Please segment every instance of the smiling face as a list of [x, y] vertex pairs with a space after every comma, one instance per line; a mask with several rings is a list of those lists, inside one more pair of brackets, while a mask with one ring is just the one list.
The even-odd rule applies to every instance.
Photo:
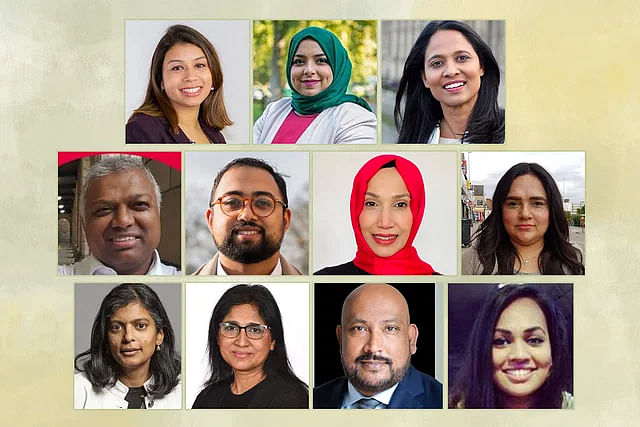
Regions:
[[[275, 348], [275, 342], [271, 336], [271, 332], [267, 330], [264, 336], [259, 339], [249, 339], [246, 334], [246, 330], [240, 330], [239, 336], [232, 338], [228, 338], [224, 336], [219, 331], [217, 339], [222, 357], [225, 361], [234, 371], [241, 371], [245, 373], [263, 373], [264, 364], [270, 353]], [[265, 320], [260, 316], [257, 306], [250, 304], [240, 304], [232, 307], [222, 321], [234, 324], [243, 327], [249, 325], [265, 325]]]
[[207, 59], [203, 51], [198, 46], [187, 43], [178, 43], [171, 47], [165, 55], [162, 66], [162, 87], [175, 110], [199, 107], [211, 92], [212, 82], [212, 77]]
[[154, 186], [144, 172], [138, 169], [131, 169], [97, 178], [90, 183], [85, 195], [85, 228], [88, 245], [94, 256], [104, 264], [112, 268], [119, 274], [146, 274], [152, 262], [154, 252], [161, 238], [160, 214]]
[[[215, 243], [222, 255], [234, 261], [245, 264], [256, 263], [267, 259], [278, 252], [285, 232], [289, 227], [291, 212], [283, 207], [281, 203], [277, 203], [274, 212], [268, 217], [258, 217], [251, 208], [247, 201], [245, 207], [236, 215], [228, 216], [221, 209], [220, 204], [215, 205], [208, 209], [206, 214], [207, 222]], [[214, 195], [214, 200], [229, 195], [235, 195], [241, 198], [248, 198], [263, 195], [269, 195], [278, 200], [283, 199], [275, 180], [268, 171], [257, 167], [243, 166], [236, 166], [226, 171], [220, 180]]]
[[405, 246], [409, 237], [413, 221], [413, 216], [410, 209], [411, 197], [406, 185], [396, 168], [381, 168], [369, 181], [364, 200], [364, 206], [359, 217], [359, 223], [361, 231], [368, 245], [377, 256], [384, 257], [392, 256]]
[[535, 300], [528, 298], [519, 298], [506, 307], [500, 316], [496, 325], [492, 346], [493, 376], [494, 383], [498, 390], [503, 394], [502, 399], [507, 406], [531, 407], [534, 400], [534, 393], [540, 389], [550, 375], [552, 363], [551, 343], [546, 319], [543, 312]]
[[475, 104], [481, 84], [481, 78], [484, 74], [484, 70], [475, 51], [470, 43], [460, 32], [453, 30], [441, 30], [432, 35], [426, 49], [424, 66], [422, 77], [425, 87], [430, 90], [434, 98], [440, 102], [442, 106], [454, 108], [461, 107], [471, 110]]
[[505, 230], [514, 246], [529, 246], [535, 244], [544, 244], [544, 237], [549, 225], [549, 211], [547, 195], [541, 181], [535, 175], [527, 174], [514, 178], [502, 208], [503, 223]]
[[403, 379], [410, 364], [411, 355], [415, 353], [418, 331], [414, 324], [410, 324], [407, 304], [401, 293], [391, 286], [384, 284], [366, 284], [356, 289], [346, 299], [343, 307], [341, 325], [337, 327], [337, 335], [340, 346], [342, 364], [346, 375], [357, 390], [365, 396], [371, 396], [389, 388]]
[[312, 96], [320, 93], [329, 87], [333, 81], [333, 72], [329, 63], [326, 55], [320, 46], [315, 40], [309, 39], [305, 39], [299, 43], [293, 59], [290, 71], [291, 82], [295, 90], [300, 94], [306, 96]]
[[146, 372], [145, 378], [150, 377], [149, 368], [150, 361], [155, 351], [156, 346], [163, 344], [164, 332], [156, 330], [156, 325], [150, 313], [143, 305], [136, 301], [118, 309], [108, 318], [108, 335], [109, 347], [111, 355], [124, 372], [139, 370]]

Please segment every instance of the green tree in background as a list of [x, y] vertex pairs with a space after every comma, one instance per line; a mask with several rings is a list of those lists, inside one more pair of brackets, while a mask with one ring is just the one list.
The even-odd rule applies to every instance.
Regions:
[[376, 21], [326, 21], [305, 20], [301, 21], [254, 21], [254, 120], [261, 115], [267, 103], [291, 94], [287, 84], [285, 65], [289, 41], [296, 32], [308, 26], [317, 26], [333, 32], [340, 40], [348, 52], [353, 66], [350, 87], [348, 91], [364, 97], [375, 106], [376, 90], [377, 60], [377, 32]]

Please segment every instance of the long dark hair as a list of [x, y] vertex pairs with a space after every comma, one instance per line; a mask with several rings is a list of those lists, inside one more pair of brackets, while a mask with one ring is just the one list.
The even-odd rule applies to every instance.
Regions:
[[399, 132], [398, 143], [426, 143], [443, 116], [441, 105], [424, 85], [421, 75], [424, 71], [425, 53], [431, 37], [438, 31], [453, 30], [460, 32], [472, 46], [478, 56], [481, 66], [484, 70], [477, 99], [467, 125], [462, 141], [466, 143], [504, 143], [504, 110], [499, 109], [497, 100], [500, 78], [500, 70], [491, 50], [478, 34], [468, 24], [458, 21], [431, 21], [424, 29], [413, 46], [407, 58], [397, 92], [394, 113], [395, 125]]
[[563, 392], [572, 389], [571, 378], [571, 355], [567, 325], [567, 318], [557, 306], [556, 302], [542, 290], [542, 286], [530, 285], [506, 285], [489, 296], [477, 316], [472, 329], [464, 361], [454, 380], [449, 400], [449, 408], [499, 408], [499, 393], [493, 379], [492, 342], [497, 321], [506, 307], [516, 300], [522, 298], [531, 298], [536, 302], [545, 315], [550, 339], [553, 366], [547, 379], [535, 394], [534, 408], [562, 408]]
[[148, 286], [144, 284], [124, 283], [112, 289], [103, 300], [93, 323], [90, 348], [75, 357], [74, 365], [76, 370], [85, 374], [94, 387], [102, 388], [114, 385], [118, 379], [120, 366], [113, 358], [110, 351], [108, 335], [108, 323], [110, 318], [117, 310], [130, 304], [138, 302], [149, 312], [155, 324], [156, 330], [164, 333], [163, 342], [159, 351], [154, 352], [150, 361], [150, 372], [154, 381], [150, 389], [153, 394], [162, 395], [168, 394], [178, 385], [181, 368], [180, 355], [174, 349], [175, 339], [173, 330], [168, 316], [157, 294]]
[[544, 247], [539, 258], [539, 269], [542, 274], [553, 275], [564, 275], [566, 269], [572, 274], [584, 274], [584, 267], [580, 251], [569, 243], [569, 228], [564, 213], [561, 195], [553, 177], [541, 166], [535, 163], [518, 163], [509, 169], [498, 182], [492, 199], [493, 205], [492, 212], [480, 226], [473, 238], [478, 255], [483, 268], [482, 274], [489, 275], [493, 273], [497, 261], [497, 274], [514, 274], [514, 264], [517, 253], [503, 225], [502, 207], [510, 190], [512, 183], [517, 177], [528, 174], [537, 177], [542, 184], [546, 193], [549, 212], [549, 225], [544, 237]]
[[175, 134], [179, 132], [177, 114], [165, 92], [162, 88], [162, 65], [167, 51], [177, 44], [184, 43], [192, 44], [200, 48], [205, 55], [212, 78], [212, 84], [214, 88], [200, 106], [199, 115], [208, 125], [219, 130], [232, 123], [227, 114], [224, 103], [223, 94], [223, 75], [219, 59], [216, 51], [212, 44], [200, 33], [193, 28], [183, 25], [174, 25], [169, 27], [166, 34], [161, 38], [156, 47], [152, 59], [148, 86], [144, 102], [140, 107], [133, 112], [131, 118], [140, 113], [152, 116], [165, 116]]
[[234, 306], [248, 304], [255, 306], [263, 320], [270, 328], [270, 333], [275, 342], [275, 346], [264, 363], [264, 371], [267, 375], [275, 374], [298, 383], [307, 390], [307, 385], [294, 374], [287, 356], [281, 313], [273, 296], [267, 288], [261, 285], [240, 284], [227, 289], [215, 306], [210, 320], [208, 336], [208, 352], [211, 375], [205, 385], [207, 386], [223, 382], [228, 383], [233, 380], [233, 370], [222, 357], [218, 342], [219, 325]]

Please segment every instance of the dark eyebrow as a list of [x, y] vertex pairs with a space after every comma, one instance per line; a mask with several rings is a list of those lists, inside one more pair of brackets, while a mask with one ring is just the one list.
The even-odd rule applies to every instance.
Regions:
[[[137, 318], [130, 321], [130, 323], [133, 323], [143, 321], [150, 321], [150, 319], [145, 317], [141, 318]], [[118, 319], [108, 319], [113, 323], [127, 323], [123, 321]]]
[[[546, 335], [546, 333], [544, 329], [540, 326], [534, 326], [524, 330], [525, 333], [530, 333], [538, 330], [544, 334]], [[512, 335], [512, 332], [509, 330], [500, 328], [496, 328], [494, 332], [495, 333], [497, 332], [502, 333], [508, 335]]]
[[[528, 199], [529, 200], [546, 200], [546, 197], [540, 196], [533, 196]], [[505, 198], [508, 200], [522, 200], [522, 197], [508, 196]]]
[[[168, 63], [177, 62], [179, 63], [186, 62], [182, 59], [171, 59], [173, 60], [169, 60]], [[193, 61], [197, 61], [202, 59], [206, 59], [206, 57], [204, 55], [193, 59], [191, 60]]]
[[[270, 196], [277, 199], [277, 197], [270, 192], [268, 191], [261, 190], [257, 191], [254, 191], [251, 195], [252, 197], [261, 196]], [[219, 197], [223, 197], [231, 195], [236, 195], [242, 197], [246, 197], [246, 193], [243, 192], [238, 190], [234, 190], [224, 193]]]
[[[320, 53], [320, 54], [311, 55], [314, 57], [324, 57], [328, 56], [324, 53]], [[294, 57], [299, 57], [303, 58], [307, 55], [297, 54], [298, 53], [294, 54]]]
[[[392, 198], [396, 199], [403, 198], [409, 198], [412, 196], [408, 193], [403, 193], [401, 194], [400, 194], [392, 196]], [[367, 192], [364, 194], [373, 197], [378, 198], [382, 197], [381, 196], [375, 193], [371, 192]]]
[[[471, 52], [464, 50], [460, 50], [453, 52], [453, 55], [457, 55], [462, 53], [466, 54], [470, 56], [473, 56]], [[437, 53], [426, 59], [429, 60], [436, 58], [442, 58], [446, 56], [446, 55], [438, 53]]]

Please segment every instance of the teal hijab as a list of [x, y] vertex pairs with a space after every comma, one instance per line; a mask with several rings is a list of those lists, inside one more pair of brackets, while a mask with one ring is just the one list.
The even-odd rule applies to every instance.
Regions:
[[[290, 42], [286, 65], [288, 85], [292, 90], [292, 107], [298, 114], [307, 115], [319, 113], [328, 108], [347, 102], [355, 103], [368, 110], [372, 111], [368, 103], [363, 99], [354, 95], [346, 93], [351, 76], [352, 65], [347, 52], [337, 37], [330, 31], [317, 27], [308, 27], [295, 34]], [[308, 38], [315, 40], [320, 46], [326, 55], [333, 74], [333, 80], [329, 87], [314, 96], [305, 96], [298, 93], [293, 87], [291, 80], [291, 68], [294, 56], [301, 41]]]

